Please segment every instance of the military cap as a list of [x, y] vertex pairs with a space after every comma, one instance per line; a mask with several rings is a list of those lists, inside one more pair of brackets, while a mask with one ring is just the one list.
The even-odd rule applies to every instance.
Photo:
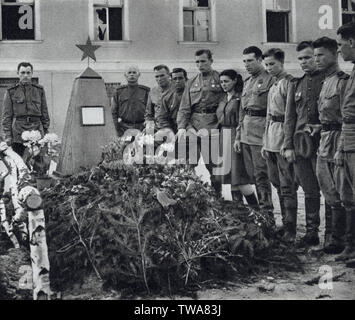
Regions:
[[310, 158], [313, 154], [315, 150], [314, 144], [311, 137], [309, 133], [303, 130], [299, 130], [295, 132], [294, 137], [294, 144], [296, 156], [300, 156], [306, 159]]

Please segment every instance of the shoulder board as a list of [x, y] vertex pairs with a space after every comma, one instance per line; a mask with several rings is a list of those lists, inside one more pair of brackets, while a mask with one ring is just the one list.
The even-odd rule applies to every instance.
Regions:
[[214, 74], [212, 75], [219, 78], [219, 72], [215, 70], [213, 70], [212, 74]]
[[44, 87], [38, 84], [32, 83], [32, 86], [36, 87], [40, 89], [44, 89], [42, 88]]
[[126, 88], [129, 86], [125, 85], [121, 85], [117, 87], [117, 90], [121, 90]]
[[344, 72], [343, 71], [339, 71], [337, 74], [337, 75], [340, 79], [344, 79], [346, 80], [350, 78], [350, 76]]
[[248, 81], [251, 77], [252, 76], [248, 76], [244, 81]]
[[188, 78], [187, 85], [188, 86], [190, 87], [194, 81], [195, 81], [199, 78], [199, 74], [195, 75], [191, 78], [189, 80]]
[[18, 86], [19, 88], [19, 83], [16, 84], [11, 86], [6, 89], [8, 90], [12, 90], [17, 88]]
[[298, 82], [306, 76], [304, 75], [300, 77], [293, 77], [291, 80], [291, 82], [295, 83]]
[[147, 91], [150, 91], [150, 88], [144, 85], [139, 84], [138, 87]]

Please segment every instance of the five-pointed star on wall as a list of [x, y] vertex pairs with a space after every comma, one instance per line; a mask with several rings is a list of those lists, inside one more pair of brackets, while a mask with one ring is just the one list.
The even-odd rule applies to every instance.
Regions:
[[89, 36], [85, 45], [76, 45], [79, 49], [83, 51], [83, 55], [81, 59], [81, 61], [85, 59], [86, 57], [90, 57], [92, 59], [96, 62], [96, 57], [94, 52], [99, 48], [102, 46], [96, 45], [92, 45], [90, 38]]

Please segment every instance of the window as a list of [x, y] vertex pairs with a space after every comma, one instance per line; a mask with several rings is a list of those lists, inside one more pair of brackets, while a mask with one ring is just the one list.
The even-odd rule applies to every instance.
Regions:
[[343, 0], [341, 1], [342, 9], [342, 23], [344, 24], [350, 22], [355, 22], [355, 1], [351, 0]]
[[290, 22], [291, 4], [291, 0], [265, 0], [266, 6], [266, 26], [267, 42], [290, 42]]
[[123, 31], [123, 0], [94, 0], [94, 41], [112, 41], [123, 40], [124, 36]]
[[210, 30], [210, 0], [183, 0], [183, 41], [211, 41]]
[[35, 32], [35, 0], [1, 0], [1, 34], [2, 40], [34, 40], [36, 35]]

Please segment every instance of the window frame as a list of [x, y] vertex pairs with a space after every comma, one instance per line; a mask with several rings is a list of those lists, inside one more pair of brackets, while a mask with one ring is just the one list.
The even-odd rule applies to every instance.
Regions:
[[[346, 15], [353, 15], [354, 17], [354, 22], [355, 20], [355, 10], [347, 11], [346, 14], [343, 10], [342, 4], [342, 0], [339, 0], [339, 17], [340, 25], [344, 24], [343, 23], [343, 17], [344, 13]], [[351, 0], [347, 0], [348, 2], [348, 6], [350, 5], [351, 7]]]
[[16, 6], [23, 4], [23, 5], [27, 5], [30, 3], [21, 1], [17, 2], [8, 2], [5, 0], [0, 0], [0, 22], [1, 20], [0, 27], [0, 41], [2, 42], [17, 43], [24, 43], [28, 42], [32, 43], [35, 42], [40, 42], [42, 41], [41, 37], [40, 8], [41, 0], [34, 0], [32, 1], [34, 9], [34, 22], [33, 20], [34, 26], [34, 39], [3, 39], [2, 24], [2, 8], [4, 4], [7, 6]]
[[[297, 42], [296, 17], [296, 1], [294, 0], [289, 0], [290, 2], [290, 10], [286, 9], [274, 10], [267, 9], [266, 2], [268, 0], [263, 0], [262, 3], [262, 8], [263, 30], [263, 43], [274, 44], [282, 44], [286, 45], [289, 44], [293, 44]], [[288, 35], [288, 42], [269, 42], [268, 40], [267, 29], [267, 12], [287, 12], [289, 13], [288, 18], [288, 30], [289, 34]]]
[[[185, 30], [185, 26], [191, 27], [193, 31], [192, 36], [193, 34], [193, 40], [185, 40], [184, 38], [184, 41], [203, 42], [208, 42], [210, 41], [211, 33], [210, 28], [211, 30], [211, 12], [210, 1], [208, 1], [209, 6], [207, 7], [183, 7], [183, 17], [185, 12], [192, 12], [193, 24], [191, 25], [185, 25], [184, 23], [184, 28]], [[196, 40], [196, 32], [197, 20], [197, 16], [196, 11], [201, 12], [207, 12], [208, 16], [208, 25], [207, 40]]]
[[[91, 40], [92, 38], [93, 43], [101, 45], [119, 44], [121, 43], [125, 44], [130, 42], [129, 29], [129, 0], [122, 0], [122, 5], [105, 5], [98, 3], [94, 0], [89, 0], [88, 3], [89, 9], [88, 14], [89, 12], [89, 22], [88, 20], [89, 36]], [[122, 9], [122, 40], [96, 40], [95, 37], [95, 7], [120, 8]], [[107, 25], [107, 35], [109, 35], [109, 22]]]
[[[200, 45], [207, 44], [213, 44], [213, 43], [217, 44], [216, 29], [216, 0], [209, 0], [209, 7], [184, 7], [184, 0], [179, 0], [179, 29], [179, 34], [178, 43], [183, 44], [190, 44], [195, 45], [202, 44]], [[184, 9], [196, 11], [201, 10], [209, 10], [209, 22], [208, 41], [201, 41], [197, 40], [189, 41], [184, 39]]]

